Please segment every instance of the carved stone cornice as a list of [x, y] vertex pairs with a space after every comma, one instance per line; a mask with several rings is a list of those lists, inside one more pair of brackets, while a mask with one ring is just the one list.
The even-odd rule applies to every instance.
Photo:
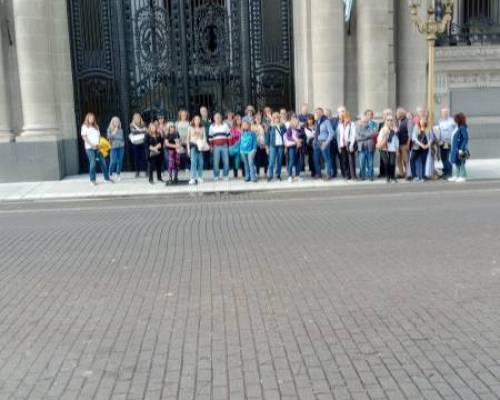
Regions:
[[447, 83], [448, 88], [479, 88], [500, 87], [500, 71], [472, 71], [468, 72], [449, 72], [446, 77]]
[[440, 47], [436, 48], [436, 58], [437, 62], [444, 61], [454, 61], [463, 59], [470, 60], [475, 60], [479, 58], [484, 59], [500, 59], [500, 46], [457, 46], [453, 47]]

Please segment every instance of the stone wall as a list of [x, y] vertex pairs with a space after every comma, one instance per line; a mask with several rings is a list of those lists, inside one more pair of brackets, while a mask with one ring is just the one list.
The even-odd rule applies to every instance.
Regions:
[[437, 49], [436, 54], [436, 113], [442, 106], [449, 106], [452, 113], [464, 112], [468, 118], [471, 138], [471, 154], [477, 158], [495, 158], [500, 157], [500, 46], [472, 46], [442, 47]]

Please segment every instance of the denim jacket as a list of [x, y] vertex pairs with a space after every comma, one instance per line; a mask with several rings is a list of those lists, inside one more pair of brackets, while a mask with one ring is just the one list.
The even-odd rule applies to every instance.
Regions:
[[335, 134], [335, 132], [333, 129], [330, 121], [327, 117], [323, 116], [320, 120], [318, 120], [316, 128], [316, 140], [325, 144], [329, 144], [333, 139]]

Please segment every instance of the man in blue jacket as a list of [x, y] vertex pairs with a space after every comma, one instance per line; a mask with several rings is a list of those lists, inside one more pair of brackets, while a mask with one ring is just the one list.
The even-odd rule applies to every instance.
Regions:
[[318, 108], [315, 110], [316, 128], [313, 144], [313, 152], [315, 168], [315, 178], [321, 178], [321, 159], [323, 159], [326, 167], [326, 179], [330, 179], [333, 178], [333, 169], [330, 146], [335, 134], [334, 130], [329, 119], [326, 117], [322, 108]]

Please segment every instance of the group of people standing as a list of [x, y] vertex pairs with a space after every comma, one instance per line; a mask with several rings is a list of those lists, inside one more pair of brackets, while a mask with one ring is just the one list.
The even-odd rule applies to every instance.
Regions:
[[[274, 111], [268, 107], [258, 112], [250, 104], [242, 115], [229, 112], [224, 115], [216, 111], [210, 119], [207, 107], [201, 107], [198, 114], [191, 118], [187, 110], [179, 110], [176, 121], [167, 121], [161, 113], [146, 125], [140, 113], [133, 114], [128, 137], [133, 154], [136, 178], [145, 170], [150, 183], [163, 182], [164, 172], [168, 174], [167, 184], [177, 184], [180, 171], [186, 170], [191, 185], [203, 183], [204, 170], [212, 168], [214, 180], [229, 180], [231, 169], [236, 179], [241, 171], [246, 182], [255, 182], [264, 176], [268, 181], [281, 180], [284, 166], [289, 183], [299, 179], [308, 170], [313, 179], [332, 179], [340, 175], [347, 180], [375, 180], [374, 162], [377, 151], [380, 160], [378, 177], [384, 178], [389, 182], [405, 179], [417, 182], [439, 178], [462, 182], [466, 179], [465, 163], [469, 156], [466, 118], [461, 112], [452, 118], [448, 109], [443, 107], [438, 124], [431, 123], [426, 108], [418, 108], [414, 115], [400, 107], [394, 112], [389, 109], [383, 111], [381, 120], [376, 121], [373, 110], [367, 110], [354, 122], [345, 106], [338, 107], [336, 115], [329, 109], [317, 108], [311, 113], [307, 104], [303, 104], [299, 113], [290, 112], [285, 109]], [[106, 138], [102, 138], [94, 114], [90, 113], [85, 118], [81, 133], [89, 163], [90, 181], [96, 183], [96, 164], [100, 165], [106, 181], [119, 181], [124, 158], [126, 141], [120, 120], [113, 116], [107, 131]], [[102, 146], [110, 148], [109, 167]], [[442, 161], [442, 169], [436, 169], [436, 163]]]

